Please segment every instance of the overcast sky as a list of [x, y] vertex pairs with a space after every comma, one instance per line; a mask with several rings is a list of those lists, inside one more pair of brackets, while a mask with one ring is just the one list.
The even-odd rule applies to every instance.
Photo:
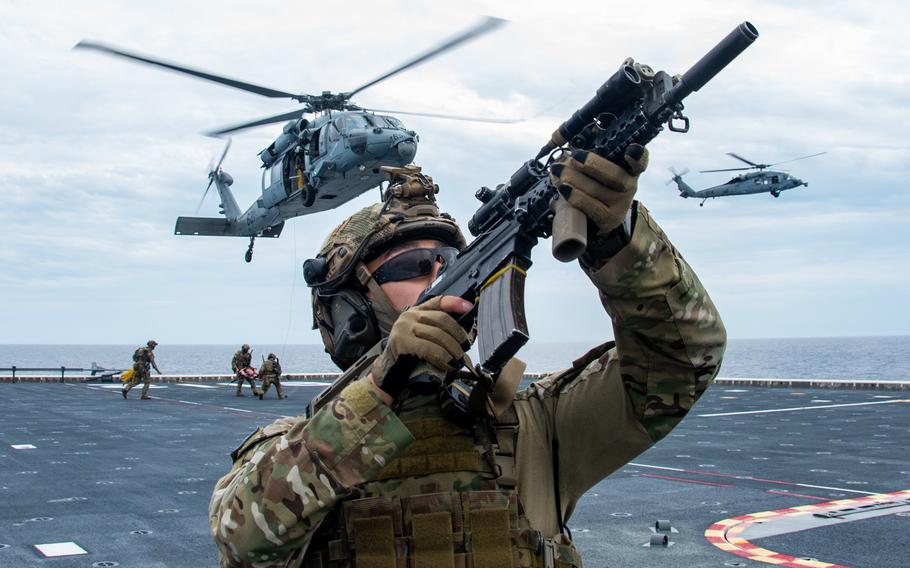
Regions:
[[[363, 92], [355, 101], [363, 106], [466, 115], [532, 118], [512, 126], [401, 117], [421, 138], [416, 161], [441, 185], [440, 204], [464, 224], [476, 206], [475, 188], [502, 182], [629, 56], [674, 73], [681, 73], [740, 22], [749, 19], [762, 35], [751, 48], [686, 103], [693, 129], [686, 135], [665, 132], [651, 144], [652, 166], [641, 178], [639, 195], [707, 286], [733, 338], [910, 334], [906, 290], [910, 289], [907, 105], [910, 101], [909, 39], [902, 30], [910, 15], [907, 2], [878, 2], [873, 10], [858, 2], [572, 2], [466, 1], [446, 4], [378, 1], [337, 3], [220, 1], [62, 2], [0, 0], [0, 237], [0, 343], [139, 343], [153, 336], [161, 343], [319, 343], [300, 269], [333, 225], [377, 197], [373, 191], [336, 210], [289, 221], [280, 240], [258, 240], [253, 264], [243, 263], [246, 240], [173, 236], [175, 217], [193, 215], [206, 183], [206, 165], [224, 144], [199, 132], [292, 109], [296, 103], [273, 100], [71, 47], [82, 38], [94, 39], [278, 89], [296, 92], [344, 91], [359, 86], [488, 14], [509, 19], [508, 27]], [[576, 266], [551, 260], [548, 242], [537, 248], [526, 295], [533, 340], [598, 342], [612, 335], [593, 288]], [[696, 170], [738, 166], [730, 150], [757, 162], [775, 162], [823, 151], [828, 154], [784, 166], [810, 184], [774, 199], [765, 194], [713, 200], [700, 207], [665, 185], [671, 166]], [[261, 172], [257, 155], [281, 130], [275, 125], [238, 134], [224, 165], [243, 210], [259, 194]], [[686, 180], [696, 188], [722, 183], [726, 174], [689, 174]], [[200, 214], [217, 215], [217, 200], [210, 195]]]

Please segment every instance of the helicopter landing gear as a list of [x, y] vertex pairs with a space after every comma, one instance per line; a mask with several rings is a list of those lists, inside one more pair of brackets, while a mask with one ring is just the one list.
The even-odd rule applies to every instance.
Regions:
[[700, 207], [703, 207], [705, 203], [705, 200], [702, 200], [699, 204]]
[[772, 191], [771, 194], [774, 198], [778, 198], [780, 195], [780, 193], [776, 191]]
[[253, 253], [254, 241], [255, 237], [251, 235], [249, 245], [244, 257], [246, 262], [249, 263], [251, 262], [253, 257]]
[[304, 206], [308, 207], [312, 206], [315, 201], [316, 195], [316, 188], [311, 185], [312, 184], [306, 183], [302, 189], [301, 194]]

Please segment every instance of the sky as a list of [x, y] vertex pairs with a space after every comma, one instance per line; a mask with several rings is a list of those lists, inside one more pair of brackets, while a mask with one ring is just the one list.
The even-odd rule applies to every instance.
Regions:
[[[259, 239], [252, 264], [243, 262], [246, 239], [174, 236], [175, 217], [194, 214], [207, 181], [207, 166], [225, 142], [203, 136], [202, 131], [294, 109], [295, 102], [274, 100], [71, 47], [83, 38], [100, 41], [281, 90], [310, 93], [351, 90], [490, 14], [510, 21], [501, 30], [360, 93], [354, 102], [367, 107], [528, 120], [515, 124], [484, 124], [400, 116], [421, 137], [416, 162], [441, 185], [440, 204], [464, 225], [477, 205], [475, 189], [503, 182], [630, 56], [671, 73], [682, 73], [740, 22], [749, 19], [761, 33], [755, 44], [685, 103], [693, 127], [686, 135], [664, 132], [650, 144], [651, 165], [640, 181], [638, 195], [700, 277], [718, 307], [731, 338], [910, 335], [910, 311], [904, 297], [910, 286], [907, 108], [910, 104], [910, 39], [897, 28], [910, 19], [910, 4], [880, 1], [872, 11], [859, 2], [648, 2], [646, 12], [629, 3], [582, 1], [564, 4], [477, 0], [445, 3], [370, 1], [347, 2], [340, 12], [333, 3], [220, 1], [66, 2], [0, 0], [0, 320], [0, 343], [137, 344], [151, 338], [171, 344], [319, 343], [301, 270], [332, 226], [377, 198], [373, 191], [333, 211], [290, 220], [279, 239]], [[602, 342], [613, 335], [594, 288], [576, 265], [554, 261], [545, 242], [536, 251], [525, 294], [532, 341]], [[697, 170], [738, 167], [727, 151], [766, 164], [824, 151], [825, 155], [783, 166], [810, 186], [782, 193], [709, 200], [703, 208], [666, 185], [671, 167], [692, 169], [686, 180], [697, 189], [725, 182], [727, 174], [697, 174]], [[234, 177], [234, 193], [243, 210], [258, 196], [261, 186], [258, 153], [280, 133], [280, 123], [238, 134], [222, 167]], [[209, 195], [199, 214], [217, 216], [217, 199]]]

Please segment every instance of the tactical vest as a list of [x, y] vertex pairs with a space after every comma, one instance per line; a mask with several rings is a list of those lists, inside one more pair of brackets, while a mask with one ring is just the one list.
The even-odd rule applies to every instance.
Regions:
[[279, 364], [273, 360], [266, 360], [260, 368], [260, 373], [263, 379], [273, 380], [281, 376], [281, 368]]
[[150, 370], [151, 353], [148, 347], [140, 347], [135, 351], [133, 356], [134, 364], [134, 368], [137, 370]]
[[242, 351], [236, 351], [232, 359], [232, 368], [234, 371], [239, 373], [241, 370], [251, 365], [252, 357], [252, 352], [243, 353]]
[[302, 557], [290, 560], [288, 566], [311, 568], [563, 568], [582, 566], [575, 548], [561, 535], [548, 539], [529, 525], [516, 490], [514, 450], [517, 438], [518, 420], [514, 410], [507, 412], [494, 423], [478, 421], [473, 428], [462, 428], [443, 418], [434, 397], [428, 396], [425, 404], [410, 412], [400, 412], [399, 416], [416, 439], [403, 454], [390, 462], [380, 471], [377, 479], [360, 488], [364, 497], [341, 502], [323, 522]]

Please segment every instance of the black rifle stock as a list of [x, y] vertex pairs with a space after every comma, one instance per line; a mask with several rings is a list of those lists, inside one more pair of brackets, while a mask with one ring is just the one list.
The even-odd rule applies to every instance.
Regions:
[[554, 255], [566, 262], [579, 256], [587, 249], [587, 221], [584, 215], [565, 205], [549, 180], [549, 168], [553, 152], [562, 147], [592, 151], [624, 167], [623, 155], [630, 144], [647, 144], [666, 127], [675, 132], [688, 132], [690, 120], [683, 115], [682, 99], [703, 86], [758, 38], [757, 28], [744, 21], [680, 77], [674, 77], [663, 71], [656, 72], [629, 59], [597, 91], [595, 95], [556, 130], [534, 159], [523, 164], [509, 179], [494, 190], [483, 187], [475, 195], [482, 203], [469, 223], [469, 230], [476, 238], [423, 293], [418, 303], [437, 296], [454, 295], [476, 303], [476, 309], [462, 319], [467, 322], [477, 321], [480, 365], [494, 376], [529, 339], [524, 310], [524, 281], [531, 262], [531, 251], [540, 238], [554, 237]]

